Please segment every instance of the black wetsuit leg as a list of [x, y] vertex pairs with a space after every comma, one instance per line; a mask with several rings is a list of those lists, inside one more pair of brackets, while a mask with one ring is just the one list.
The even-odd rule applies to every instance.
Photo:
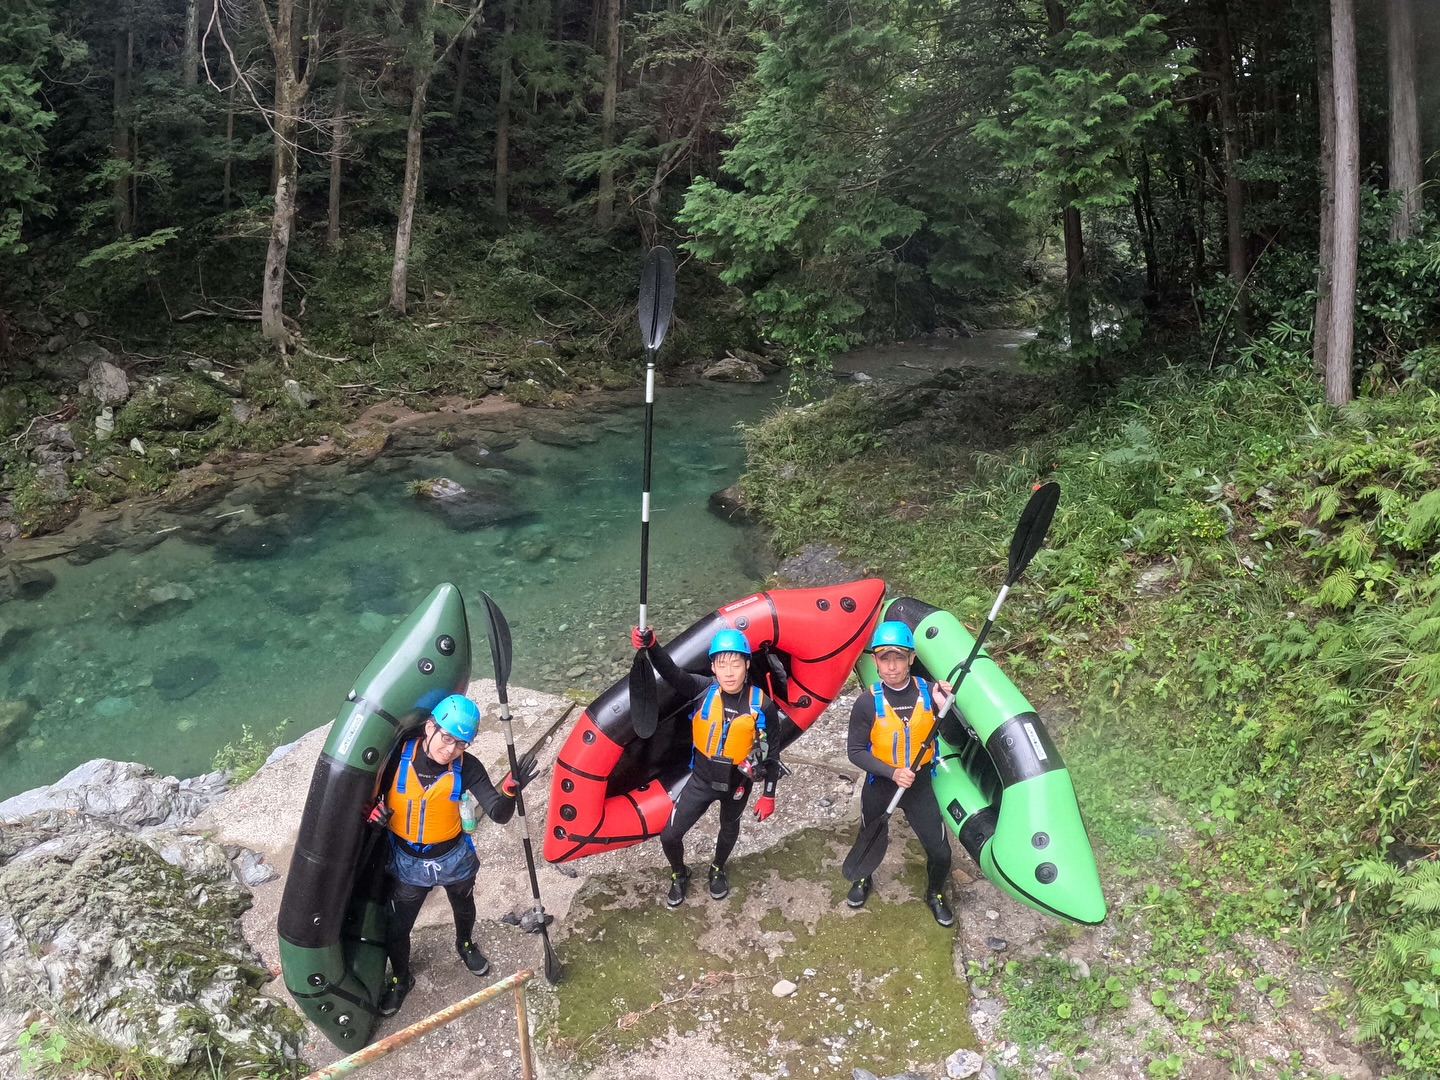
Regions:
[[[722, 793], [714, 791], [692, 775], [677, 800], [669, 821], [661, 833], [661, 846], [674, 873], [679, 873], [685, 868], [684, 855], [684, 837], [708, 809], [712, 802], [727, 797]], [[738, 834], [738, 813], [736, 826]]]
[[456, 929], [456, 940], [458, 946], [471, 940], [476, 919], [476, 907], [473, 895], [475, 880], [474, 876], [465, 880], [444, 886], [453, 913]]
[[390, 960], [392, 972], [403, 984], [409, 974], [411, 947], [410, 935], [424, 901], [430, 890], [427, 886], [415, 886], [392, 880], [392, 889], [389, 903], [390, 909], [386, 940], [386, 950]]
[[902, 798], [899, 806], [923, 847], [927, 858], [927, 894], [941, 892], [952, 865], [952, 855], [948, 837], [939, 807], [933, 793], [933, 779], [927, 767], [917, 775], [915, 782]]
[[728, 796], [723, 798], [720, 809], [720, 824], [713, 863], [717, 868], [723, 868], [738, 839], [742, 815], [747, 805], [752, 785], [747, 782], [741, 784]]

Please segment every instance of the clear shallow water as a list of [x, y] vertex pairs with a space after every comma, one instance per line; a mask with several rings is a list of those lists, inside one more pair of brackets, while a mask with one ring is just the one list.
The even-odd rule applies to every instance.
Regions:
[[[48, 782], [92, 757], [137, 760], [181, 777], [207, 771], [217, 750], [249, 730], [274, 746], [333, 718], [358, 673], [400, 620], [440, 581], [453, 581], [465, 595], [472, 625], [473, 677], [491, 675], [477, 590], [489, 591], [505, 612], [514, 638], [513, 683], [542, 689], [598, 691], [621, 675], [632, 657], [627, 630], [637, 615], [642, 406], [566, 416], [574, 434], [595, 440], [573, 447], [549, 434], [484, 456], [467, 447], [384, 456], [358, 473], [341, 466], [310, 470], [275, 488], [251, 480], [196, 516], [233, 533], [220, 543], [187, 540], [183, 529], [144, 553], [118, 552], [78, 567], [56, 558], [42, 565], [58, 579], [44, 599], [4, 604], [0, 616], [30, 631], [0, 656], [0, 703], [27, 699], [40, 706], [13, 746], [0, 756], [0, 799]], [[735, 423], [759, 419], [775, 401], [777, 387], [700, 384], [657, 391], [650, 557], [650, 619], [666, 637], [720, 604], [750, 592], [767, 568], [757, 557], [758, 534], [724, 523], [706, 510], [707, 496], [737, 479], [744, 459]], [[443, 475], [526, 517], [456, 530], [408, 492], [409, 481]], [[157, 589], [174, 600], [137, 622], [133, 602]]]

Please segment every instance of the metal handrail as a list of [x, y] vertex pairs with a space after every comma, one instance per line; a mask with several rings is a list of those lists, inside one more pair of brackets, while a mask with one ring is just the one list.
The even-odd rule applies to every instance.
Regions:
[[534, 970], [522, 969], [492, 985], [418, 1022], [357, 1051], [342, 1059], [309, 1074], [304, 1080], [325, 1080], [350, 1074], [379, 1059], [414, 1039], [449, 1023], [475, 1008], [492, 1000], [509, 990], [514, 990], [523, 1080], [531, 1080], [534, 1074], [528, 1027], [528, 1019], [524, 987], [535, 975]]

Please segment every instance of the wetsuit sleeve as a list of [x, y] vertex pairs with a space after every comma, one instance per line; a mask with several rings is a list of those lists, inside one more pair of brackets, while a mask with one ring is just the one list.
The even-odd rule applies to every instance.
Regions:
[[781, 719], [778, 708], [773, 700], [767, 695], [763, 701], [761, 710], [765, 720], [766, 734], [766, 756], [764, 760], [764, 774], [763, 795], [774, 798], [781, 771], [781, 767], [778, 747]]
[[709, 677], [702, 677], [681, 669], [658, 643], [648, 649], [647, 652], [658, 673], [665, 682], [685, 698], [692, 699], [697, 697], [707, 689], [713, 680]]
[[462, 784], [488, 816], [498, 824], [505, 824], [513, 817], [517, 800], [500, 793], [493, 785], [484, 766], [468, 752], [462, 758]]
[[873, 694], [867, 689], [863, 689], [852, 708], [848, 731], [847, 746], [847, 757], [852, 764], [869, 774], [892, 779], [895, 769], [882, 761], [870, 753], [871, 729], [876, 718]]

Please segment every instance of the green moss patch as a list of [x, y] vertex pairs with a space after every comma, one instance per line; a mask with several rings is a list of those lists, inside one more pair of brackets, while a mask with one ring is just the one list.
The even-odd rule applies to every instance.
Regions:
[[[703, 1034], [769, 1073], [783, 1063], [791, 1075], [833, 1075], [856, 1064], [884, 1074], [935, 1061], [959, 1047], [976, 1044], [968, 1024], [966, 987], [953, 971], [954, 932], [937, 927], [920, 897], [924, 858], [913, 844], [904, 851], [904, 902], [888, 902], [877, 893], [860, 912], [847, 909], [837, 864], [851, 835], [808, 829], [767, 851], [730, 861], [731, 896], [723, 903], [709, 900], [703, 876], [696, 873], [686, 905], [669, 910], [662, 899], [669, 876], [656, 871], [637, 879], [598, 878], [577, 898], [564, 950], [568, 976], [557, 992], [557, 1009], [543, 1033], [553, 1050], [570, 1053], [582, 1067], [674, 1032]], [[795, 995], [778, 1000], [770, 990], [782, 978], [798, 984]]]

